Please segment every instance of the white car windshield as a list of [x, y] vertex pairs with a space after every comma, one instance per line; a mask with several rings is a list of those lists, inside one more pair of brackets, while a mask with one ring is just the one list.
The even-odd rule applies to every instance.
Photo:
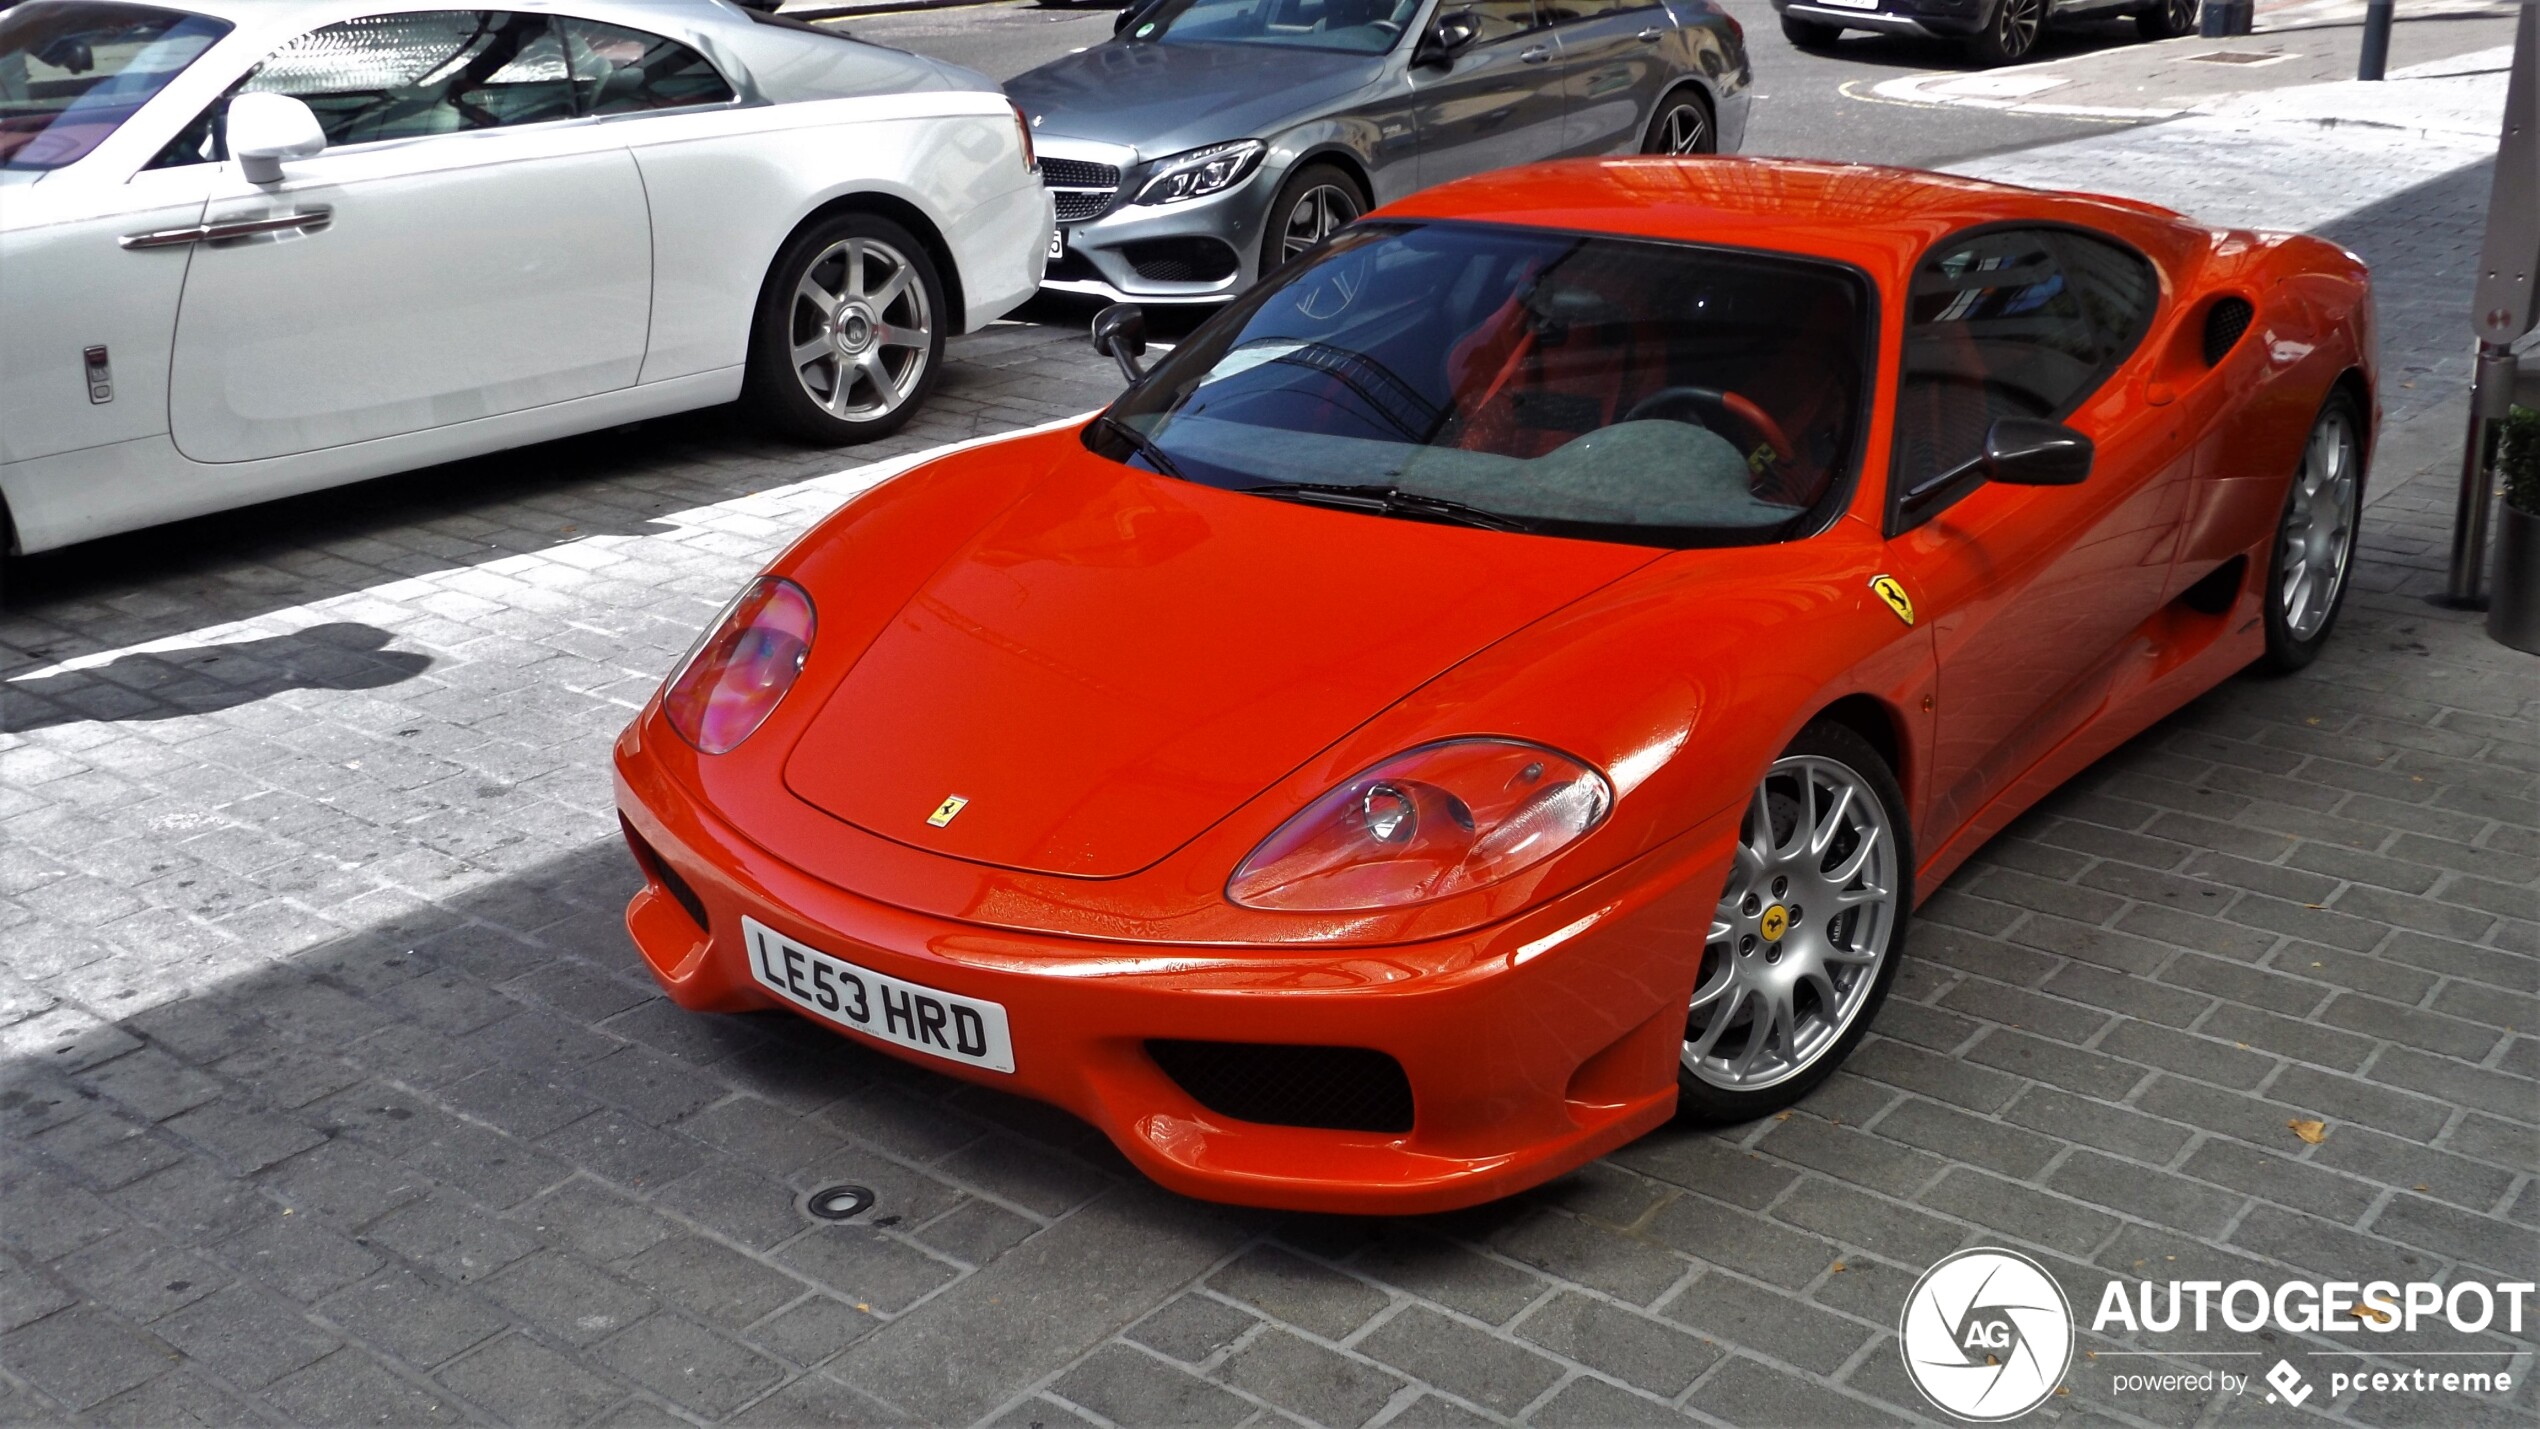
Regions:
[[207, 16], [136, 5], [76, 0], [34, 0], [0, 12], [0, 168], [15, 170], [59, 169], [87, 155], [231, 28], [227, 23]]
[[1134, 42], [1255, 44], [1369, 54], [1389, 52], [1416, 13], [1421, 0], [1166, 0], [1130, 25], [1124, 37]]

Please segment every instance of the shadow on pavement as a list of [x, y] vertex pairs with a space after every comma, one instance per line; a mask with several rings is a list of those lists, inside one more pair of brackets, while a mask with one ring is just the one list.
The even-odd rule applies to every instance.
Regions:
[[0, 683], [0, 733], [21, 733], [87, 720], [159, 720], [232, 709], [291, 689], [370, 690], [396, 684], [420, 674], [434, 663], [428, 654], [385, 649], [393, 635], [365, 624], [338, 621], [264, 639], [126, 654], [102, 665]]

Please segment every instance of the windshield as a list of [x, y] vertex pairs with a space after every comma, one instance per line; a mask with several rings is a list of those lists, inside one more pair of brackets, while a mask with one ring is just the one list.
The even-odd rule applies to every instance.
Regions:
[[1129, 28], [1125, 37], [1134, 42], [1189, 43], [1229, 43], [1282, 46], [1375, 55], [1389, 51], [1410, 23], [1423, 0], [1164, 0]]
[[1832, 264], [1681, 244], [1458, 224], [1357, 227], [1204, 324], [1087, 430], [1087, 445], [1112, 458], [1211, 485], [1408, 517], [1665, 546], [1752, 544], [1798, 535], [1852, 469], [1864, 385], [1870, 295], [1860, 277]]
[[209, 17], [140, 6], [79, 0], [35, 0], [0, 11], [0, 169], [55, 170], [83, 158], [231, 28]]

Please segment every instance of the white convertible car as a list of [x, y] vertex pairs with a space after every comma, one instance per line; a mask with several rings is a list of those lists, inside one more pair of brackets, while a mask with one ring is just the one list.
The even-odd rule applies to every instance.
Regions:
[[1020, 115], [985, 77], [713, 0], [516, 0], [500, 9], [458, 9], [386, 0], [26, 0], [0, 9], [0, 485], [16, 551], [38, 551], [141, 526], [741, 397], [771, 424], [802, 439], [840, 444], [894, 430], [923, 399], [940, 371], [944, 337], [986, 323], [1030, 296], [1041, 279], [1053, 218]]

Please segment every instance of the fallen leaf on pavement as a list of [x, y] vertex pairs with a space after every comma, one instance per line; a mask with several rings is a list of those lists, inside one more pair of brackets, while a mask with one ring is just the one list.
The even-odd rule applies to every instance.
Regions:
[[2316, 1120], [2297, 1120], [2287, 1122], [2290, 1129], [2304, 1142], [2313, 1145], [2322, 1144], [2326, 1138], [2328, 1128], [2325, 1122]]

